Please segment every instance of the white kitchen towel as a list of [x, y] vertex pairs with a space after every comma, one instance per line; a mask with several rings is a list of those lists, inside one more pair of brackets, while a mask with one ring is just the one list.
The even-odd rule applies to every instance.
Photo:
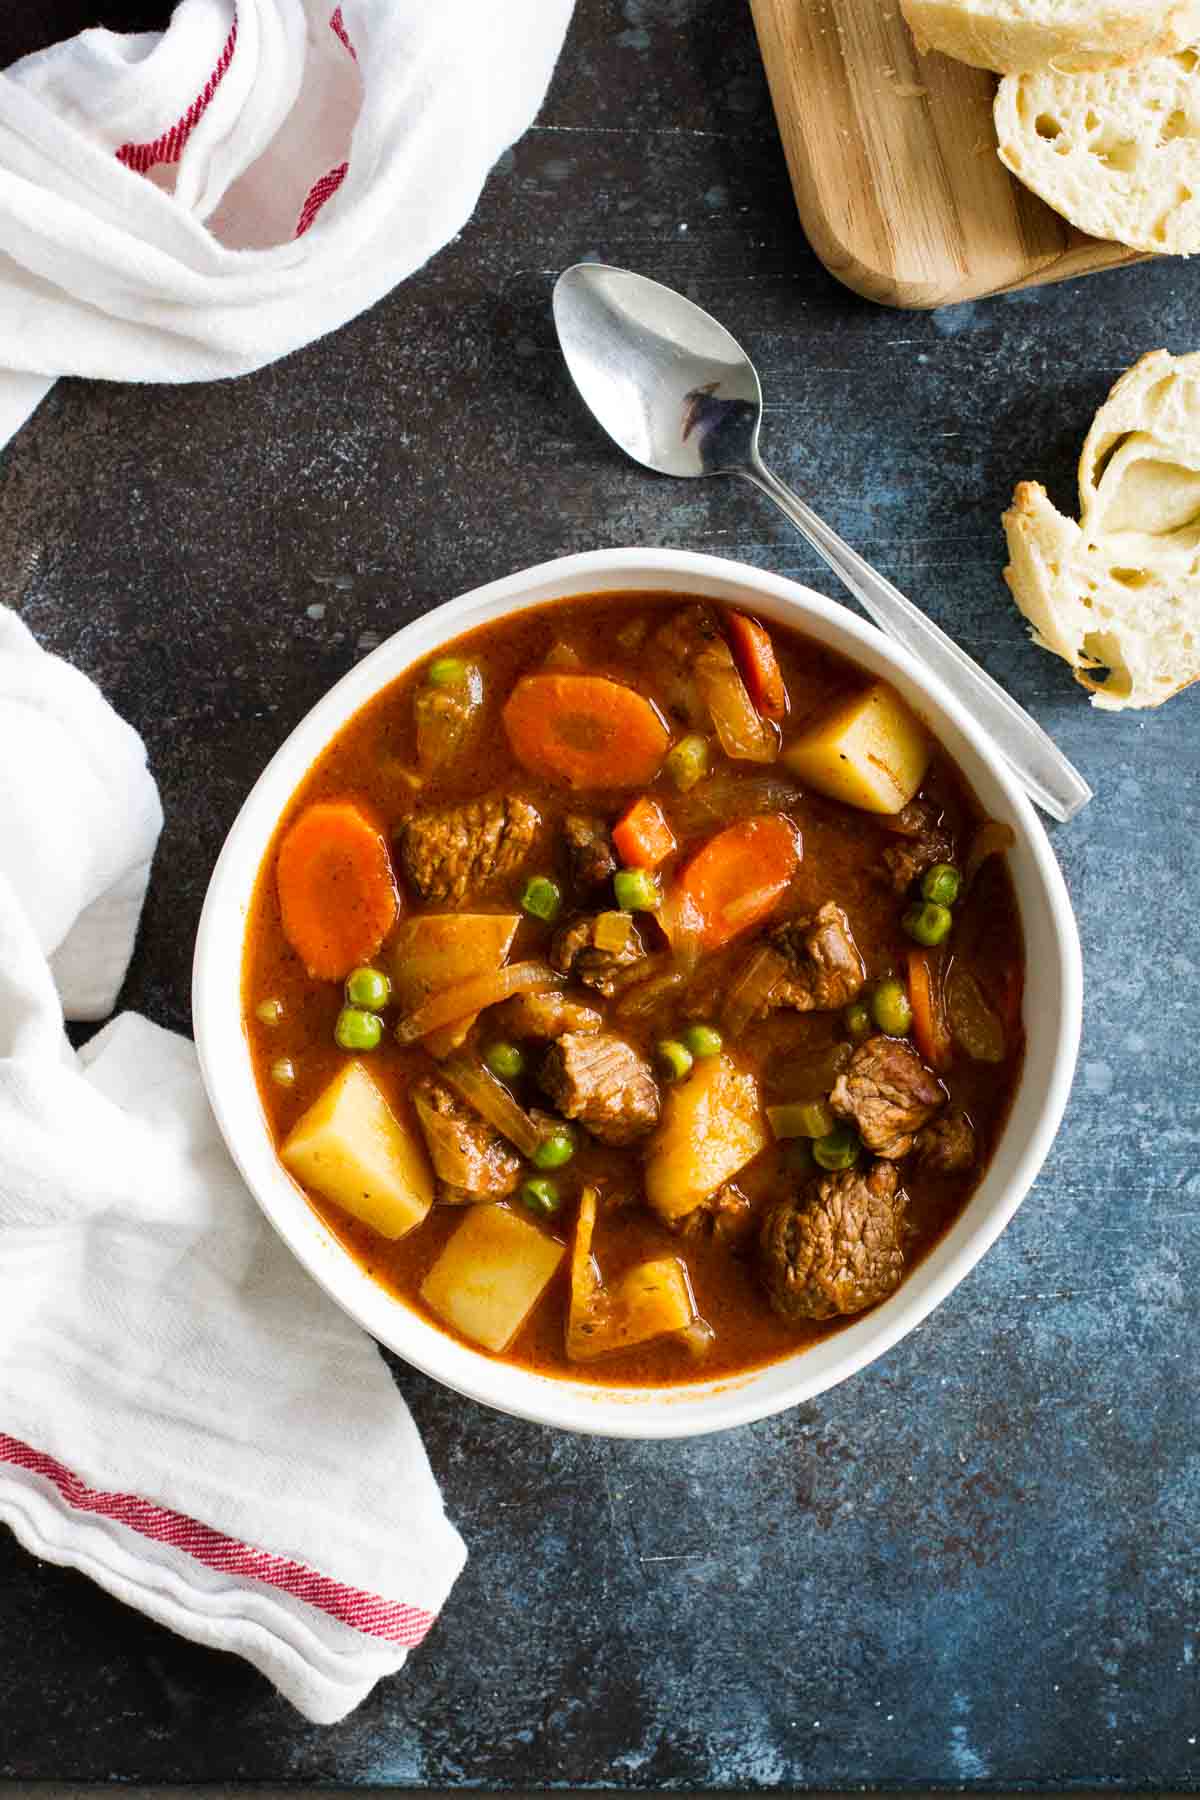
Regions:
[[142, 743], [84, 676], [42, 651], [14, 614], [0, 608], [0, 1517], [35, 1556], [80, 1570], [118, 1597], [192, 1640], [242, 1654], [311, 1720], [328, 1723], [349, 1712], [428, 1630], [465, 1561], [414, 1425], [375, 1346], [310, 1280], [255, 1207], [224, 1148], [207, 1105], [192, 1044], [132, 1014], [118, 1017], [74, 1055], [62, 1015], [95, 1018], [110, 1008], [128, 962], [162, 816]]
[[350, 320], [414, 271], [465, 225], [496, 158], [526, 130], [540, 106], [570, 18], [571, 0], [265, 0], [180, 0], [166, 32], [122, 35], [96, 29], [20, 61], [0, 77], [0, 447], [62, 374], [141, 382], [181, 382], [236, 375], [262, 366]]

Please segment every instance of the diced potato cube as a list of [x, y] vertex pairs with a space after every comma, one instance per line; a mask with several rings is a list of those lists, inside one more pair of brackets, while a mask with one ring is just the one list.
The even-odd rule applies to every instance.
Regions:
[[674, 1256], [639, 1263], [627, 1271], [610, 1291], [603, 1283], [591, 1247], [596, 1218], [597, 1190], [588, 1186], [581, 1196], [571, 1263], [571, 1291], [566, 1334], [567, 1357], [572, 1361], [589, 1361], [646, 1343], [658, 1337], [685, 1331], [696, 1321], [696, 1309], [685, 1265]]
[[611, 1317], [604, 1334], [604, 1350], [611, 1351], [630, 1349], [659, 1337], [684, 1331], [696, 1319], [696, 1309], [685, 1265], [678, 1257], [669, 1256], [638, 1264], [626, 1272], [613, 1288]]
[[480, 976], [495, 973], [504, 965], [520, 922], [520, 915], [465, 914], [424, 914], [405, 918], [392, 938], [389, 953], [396, 1000], [404, 1013], [413, 1012], [432, 994]]
[[831, 710], [801, 733], [784, 750], [781, 761], [812, 788], [829, 797], [868, 812], [893, 815], [907, 805], [919, 788], [929, 764], [932, 746], [927, 732], [892, 688], [879, 681]]
[[492, 1352], [503, 1352], [511, 1342], [541, 1296], [565, 1255], [565, 1247], [502, 1204], [474, 1204], [427, 1274], [420, 1290], [422, 1299], [437, 1316], [467, 1338]]
[[738, 1070], [727, 1056], [702, 1060], [686, 1080], [668, 1090], [662, 1122], [648, 1145], [645, 1166], [645, 1189], [650, 1206], [669, 1224], [694, 1211], [764, 1148], [769, 1140], [754, 1076]]
[[359, 1060], [348, 1063], [295, 1125], [279, 1150], [282, 1162], [301, 1183], [389, 1239], [400, 1238], [424, 1221], [433, 1199], [434, 1180], [421, 1135], [396, 1117], [378, 1086]]

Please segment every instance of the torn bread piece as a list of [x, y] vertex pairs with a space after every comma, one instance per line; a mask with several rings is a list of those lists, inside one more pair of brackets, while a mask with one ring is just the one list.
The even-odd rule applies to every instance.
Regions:
[[1157, 54], [1170, 54], [1200, 39], [1200, 3], [1196, 0], [902, 0], [902, 9], [922, 52], [936, 50], [972, 65], [1009, 75], [1053, 68], [1062, 71], [1105, 68]]
[[1005, 578], [1038, 643], [1068, 661], [1098, 707], [1110, 710], [1158, 705], [1200, 677], [1200, 354], [1176, 358], [1161, 350], [1145, 357], [1118, 381], [1087, 436], [1080, 465], [1080, 522], [1062, 516], [1039, 483], [1021, 483], [1004, 518], [1010, 556]]
[[1086, 74], [1047, 72], [1008, 76], [1000, 83], [994, 106], [1000, 158], [1017, 178], [1080, 230], [1148, 253], [1189, 255], [1200, 249], [1200, 38], [1196, 45], [1166, 56], [1154, 56], [1127, 67]]

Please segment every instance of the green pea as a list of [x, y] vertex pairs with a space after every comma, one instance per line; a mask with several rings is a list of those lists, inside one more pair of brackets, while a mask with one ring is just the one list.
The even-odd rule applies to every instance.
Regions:
[[526, 1209], [540, 1217], [552, 1217], [561, 1207], [561, 1198], [557, 1184], [546, 1177], [535, 1177], [524, 1182], [519, 1191], [519, 1199]]
[[273, 1081], [283, 1087], [290, 1087], [294, 1085], [296, 1080], [296, 1072], [294, 1064], [290, 1058], [283, 1057], [276, 1060], [272, 1065], [270, 1073]]
[[256, 1018], [265, 1026], [274, 1027], [280, 1023], [284, 1015], [284, 1006], [282, 1001], [276, 998], [269, 998], [259, 1003], [255, 1009]]
[[851, 1168], [857, 1163], [861, 1150], [861, 1142], [857, 1135], [850, 1127], [843, 1125], [837, 1127], [827, 1135], [812, 1142], [811, 1147], [813, 1158], [820, 1167], [830, 1172]]
[[894, 977], [878, 983], [871, 996], [871, 1013], [877, 1027], [889, 1035], [900, 1037], [906, 1036], [911, 1028], [913, 1019], [912, 1007], [903, 983]]
[[723, 1046], [722, 1034], [714, 1027], [704, 1024], [697, 1024], [689, 1027], [682, 1033], [682, 1043], [696, 1060], [703, 1060], [719, 1055]]
[[651, 872], [641, 869], [621, 869], [614, 877], [614, 889], [618, 907], [625, 911], [655, 911], [660, 904], [661, 898], [657, 880]]
[[926, 901], [915, 903], [905, 911], [902, 921], [904, 931], [918, 943], [931, 948], [941, 943], [949, 936], [953, 922], [952, 914], [946, 906]]
[[867, 1007], [860, 1002], [854, 1002], [846, 1007], [843, 1016], [845, 1028], [852, 1040], [860, 1042], [868, 1036], [872, 1029], [872, 1019]]
[[523, 1053], [515, 1044], [503, 1041], [499, 1041], [490, 1045], [485, 1053], [484, 1060], [488, 1068], [494, 1075], [503, 1080], [511, 1080], [520, 1076], [523, 1072], [525, 1064]]
[[656, 1049], [657, 1058], [667, 1079], [677, 1081], [684, 1079], [692, 1070], [694, 1058], [692, 1053], [682, 1042], [673, 1039], [661, 1040]]
[[526, 883], [520, 903], [526, 913], [547, 923], [553, 922], [561, 911], [562, 895], [558, 884], [544, 876], [534, 876]]
[[358, 1007], [344, 1006], [339, 1013], [334, 1032], [335, 1040], [342, 1049], [349, 1051], [370, 1051], [376, 1048], [381, 1040], [383, 1029], [382, 1020], [373, 1012]]
[[536, 1167], [547, 1170], [561, 1167], [572, 1159], [575, 1152], [575, 1143], [572, 1134], [564, 1127], [551, 1129], [533, 1151], [532, 1160]]
[[709, 748], [705, 738], [697, 734], [691, 734], [680, 740], [670, 751], [666, 759], [666, 770], [679, 791], [688, 791], [707, 775], [709, 764]]
[[952, 864], [938, 863], [926, 871], [921, 882], [921, 892], [924, 899], [944, 907], [951, 907], [957, 901], [961, 887], [960, 871]]
[[387, 1005], [391, 997], [391, 981], [385, 972], [370, 966], [363, 966], [353, 970], [346, 980], [345, 991], [347, 1005], [380, 1013]]
[[456, 657], [442, 657], [434, 660], [429, 666], [426, 672], [426, 679], [429, 685], [439, 688], [461, 687], [468, 683], [470, 676], [469, 666]]

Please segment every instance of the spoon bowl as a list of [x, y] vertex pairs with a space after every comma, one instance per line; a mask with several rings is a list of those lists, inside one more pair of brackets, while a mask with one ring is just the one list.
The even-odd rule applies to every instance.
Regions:
[[[603, 265], [579, 264], [559, 278], [553, 297], [554, 319], [565, 359], [578, 391], [602, 427], [631, 458], [657, 473], [683, 478], [736, 471], [756, 453], [763, 396], [757, 372], [744, 350], [719, 322], [674, 291], [631, 272]], [[717, 466], [711, 426], [732, 412], [737, 426], [720, 444]]]
[[683, 296], [634, 272], [590, 262], [568, 268], [555, 284], [553, 309], [560, 345], [576, 387], [601, 426], [633, 460], [668, 477], [740, 474], [774, 501], [876, 622], [932, 669], [973, 712], [1034, 800], [1055, 819], [1068, 820], [1093, 797], [1089, 785], [1033, 718], [971, 658], [764, 465], [757, 447], [762, 414], [761, 384], [750, 358], [724, 326]]

